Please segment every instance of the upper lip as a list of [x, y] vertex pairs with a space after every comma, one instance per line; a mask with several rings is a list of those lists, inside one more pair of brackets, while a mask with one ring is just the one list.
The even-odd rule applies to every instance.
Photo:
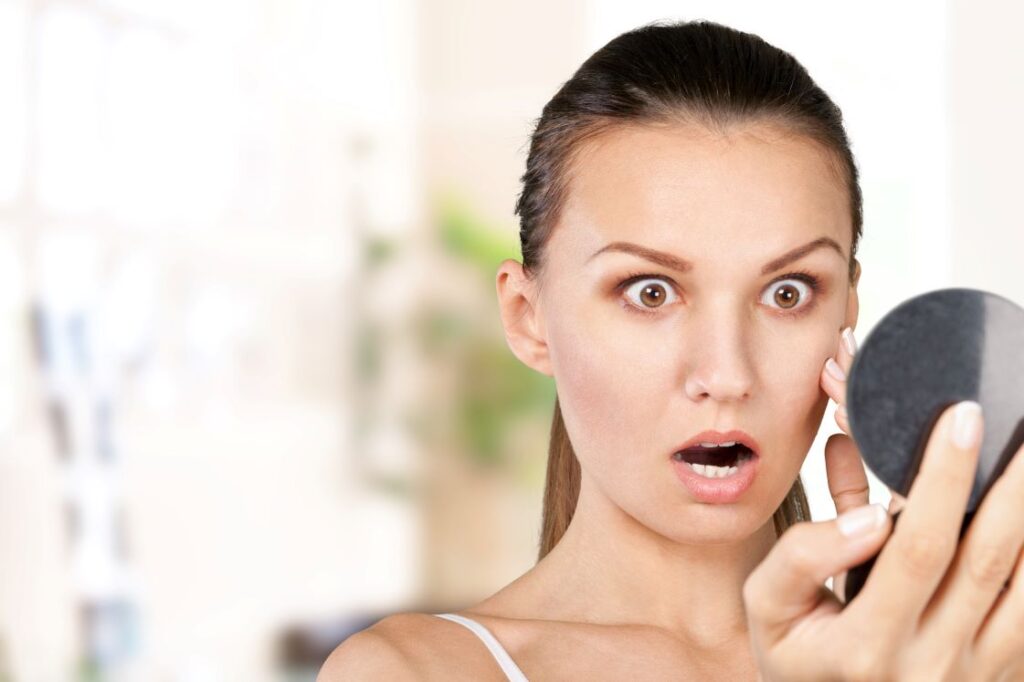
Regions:
[[679, 452], [698, 445], [703, 442], [708, 442], [717, 444], [732, 441], [738, 442], [748, 448], [756, 454], [759, 454], [760, 448], [757, 442], [752, 436], [741, 430], [734, 429], [734, 430], [725, 431], [707, 430], [696, 434], [676, 449], [675, 452]]

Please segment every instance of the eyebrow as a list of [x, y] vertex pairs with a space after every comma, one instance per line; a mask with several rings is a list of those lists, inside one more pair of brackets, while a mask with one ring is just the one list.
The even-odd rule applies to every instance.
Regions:
[[[659, 251], [630, 242], [617, 241], [604, 246], [589, 257], [587, 263], [600, 254], [607, 252], [620, 252], [632, 254], [668, 268], [681, 272], [689, 272], [694, 266], [692, 262], [669, 253]], [[840, 245], [833, 239], [829, 237], [820, 237], [785, 253], [771, 260], [762, 267], [761, 274], [768, 274], [782, 268], [791, 262], [799, 259], [817, 249], [825, 247], [832, 249], [845, 259], [845, 255]]]

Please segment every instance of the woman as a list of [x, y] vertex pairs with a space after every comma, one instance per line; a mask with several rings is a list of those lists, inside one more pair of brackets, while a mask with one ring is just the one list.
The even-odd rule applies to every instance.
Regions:
[[[972, 679], [997, 679], [1021, 651], [1013, 608], [996, 609], [981, 639], [974, 640], [1024, 541], [1024, 531], [997, 518], [1020, 518], [1024, 469], [1011, 467], [973, 528], [966, 568], [955, 562], [948, 582], [935, 591], [951, 560], [980, 440], [981, 419], [976, 403], [959, 408], [960, 441], [944, 438], [953, 425], [953, 409], [940, 420], [898, 527], [864, 590], [846, 610], [823, 582], [876, 553], [893, 528], [885, 509], [867, 503], [867, 480], [854, 442], [845, 434], [832, 435], [826, 446], [829, 486], [841, 518], [810, 524], [799, 472], [830, 397], [841, 403], [855, 347], [861, 200], [858, 175], [838, 109], [792, 56], [751, 35], [709, 22], [651, 24], [621, 35], [591, 56], [545, 107], [534, 132], [519, 202], [523, 263], [506, 259], [497, 272], [497, 289], [508, 346], [523, 363], [555, 379], [557, 388], [539, 561], [532, 569], [482, 602], [455, 614], [392, 615], [346, 641], [326, 662], [319, 679], [660, 679], [943, 679], [970, 671]], [[848, 431], [841, 407], [836, 422]]]

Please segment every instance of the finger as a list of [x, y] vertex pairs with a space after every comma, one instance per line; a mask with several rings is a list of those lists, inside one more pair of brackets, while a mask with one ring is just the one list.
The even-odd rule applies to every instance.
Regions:
[[[838, 433], [826, 440], [825, 451], [826, 472], [830, 491], [838, 515], [850, 508], [869, 503], [870, 488], [867, 476], [859, 450], [852, 438]], [[832, 590], [840, 599], [845, 593], [846, 571], [833, 577]], [[891, 516], [899, 507], [896, 502], [905, 499], [889, 490], [891, 497], [888, 512]]]
[[[1009, 661], [1019, 660], [1024, 652], [1024, 555], [1019, 555], [1014, 569], [1009, 588], [999, 594], [992, 608], [982, 624], [975, 640], [976, 660], [987, 662], [993, 670], [1001, 670]], [[1011, 677], [1007, 679], [1018, 679]]]
[[927, 607], [921, 619], [926, 633], [933, 633], [940, 646], [959, 646], [974, 640], [978, 628], [1010, 576], [1024, 543], [1024, 526], [1019, 520], [1024, 517], [1024, 459], [1020, 449], [986, 495], [954, 557], [952, 569], [943, 582], [935, 600]]
[[[862, 459], [854, 441], [848, 435], [834, 434], [825, 443], [825, 464], [829, 490], [838, 515], [850, 509], [869, 504], [869, 486]], [[832, 590], [839, 600], [845, 593], [846, 571], [833, 576]]]
[[[892, 516], [901, 510], [907, 499], [885, 486], [883, 486], [890, 496], [890, 499], [887, 506], [887, 513]], [[843, 573], [834, 577], [833, 582], [833, 592], [839, 597], [845, 595], [845, 585], [847, 573]]]
[[847, 385], [845, 372], [836, 361], [834, 357], [829, 357], [826, 361], [821, 371], [820, 384], [828, 396], [839, 405], [845, 404], [846, 387]]
[[944, 410], [929, 435], [919, 472], [915, 478], [892, 537], [879, 555], [863, 589], [847, 608], [854, 618], [866, 618], [896, 638], [916, 628], [918, 620], [947, 569], [956, 549], [966, 503], [974, 478], [983, 424], [980, 405], [972, 401], [965, 401]]
[[857, 349], [857, 342], [851, 327], [847, 327], [842, 330], [841, 335], [842, 341], [840, 344], [840, 349], [836, 359], [841, 368], [848, 374], [852, 365], [854, 356]]
[[846, 407], [843, 405], [839, 405], [836, 409], [834, 414], [837, 425], [847, 434], [851, 434]]
[[852, 365], [854, 355], [856, 351], [857, 345], [851, 327], [846, 327], [841, 332], [837, 341], [834, 356], [827, 359], [822, 369], [821, 383], [822, 387], [833, 401], [840, 405], [844, 405], [846, 401], [845, 397], [847, 382], [846, 378]]
[[788, 528], [744, 583], [743, 595], [752, 633], [767, 647], [782, 638], [798, 618], [814, 610], [824, 598], [824, 580], [863, 561], [873, 554], [884, 541], [890, 527], [889, 517], [880, 505], [867, 505], [849, 511], [834, 520], [818, 522], [800, 522]]
[[841, 514], [850, 509], [868, 504], [869, 500], [869, 485], [865, 469], [858, 449], [852, 438], [843, 434], [832, 434], [825, 443], [825, 465], [829, 491], [832, 497], [837, 513]]

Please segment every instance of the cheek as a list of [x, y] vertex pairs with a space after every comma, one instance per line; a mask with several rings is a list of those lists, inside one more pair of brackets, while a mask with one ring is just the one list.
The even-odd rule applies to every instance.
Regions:
[[672, 378], [663, 370], [673, 362], [671, 344], [644, 341], [629, 323], [613, 316], [629, 314], [620, 310], [609, 313], [559, 314], [553, 310], [548, 323], [549, 350], [564, 421], [579, 456], [591, 467], [601, 467], [603, 460], [614, 458], [621, 466], [621, 459], [633, 453], [647, 452], [653, 446], [661, 409], [668, 409], [666, 387], [661, 383]]
[[838, 336], [838, 331], [833, 334], [830, 326], [826, 328], [810, 328], [785, 339], [776, 340], [766, 346], [762, 361], [764, 389], [770, 396], [769, 402], [776, 405], [785, 405], [786, 409], [775, 412], [776, 418], [788, 423], [784, 431], [799, 439], [802, 433], [809, 447], [816, 433], [829, 398], [820, 385], [821, 375], [826, 359], [835, 353]]

